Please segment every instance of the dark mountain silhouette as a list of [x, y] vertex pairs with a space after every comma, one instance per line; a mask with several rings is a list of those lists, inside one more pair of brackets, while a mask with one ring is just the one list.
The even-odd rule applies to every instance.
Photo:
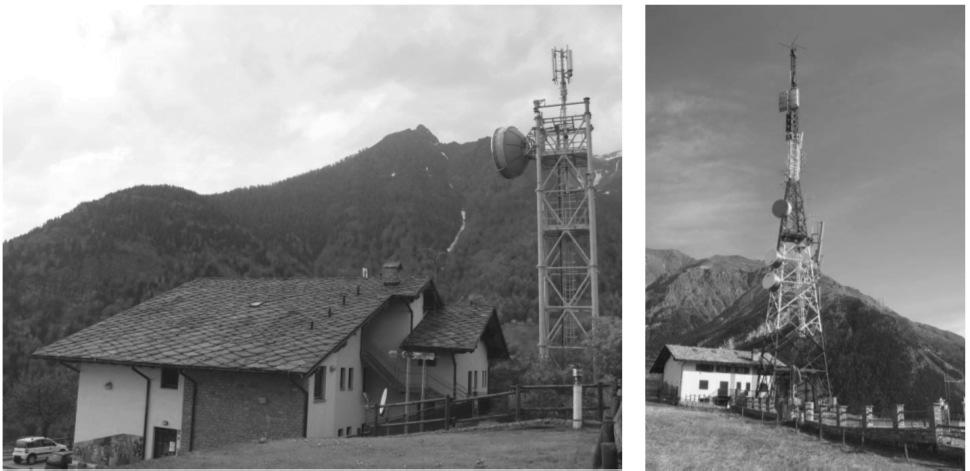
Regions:
[[[28, 358], [34, 350], [198, 276], [281, 277], [308, 275], [359, 274], [363, 266], [375, 273], [384, 260], [399, 259], [407, 271], [433, 274], [448, 303], [474, 298], [498, 306], [503, 320], [535, 322], [535, 182], [530, 173], [509, 182], [494, 171], [487, 137], [471, 143], [441, 143], [424, 125], [387, 136], [373, 146], [329, 166], [271, 184], [204, 196], [173, 186], [140, 186], [112, 193], [99, 200], [87, 203], [3, 244], [4, 384], [6, 390], [27, 378], [52, 377], [63, 368]], [[596, 158], [601, 297], [602, 313], [620, 316], [621, 233], [620, 222], [622, 191], [621, 158], [613, 154], [609, 160]], [[5, 407], [5, 426], [22, 420], [17, 411]]]
[[[912, 407], [922, 407], [947, 394], [943, 376], [951, 380], [964, 378], [965, 339], [959, 335], [907, 319], [856, 289], [842, 285], [824, 275], [819, 285], [826, 346], [832, 385], [842, 403], [857, 407], [870, 403], [884, 412], [895, 404], [904, 403]], [[674, 268], [662, 274], [647, 287], [647, 362], [652, 361], [665, 343], [746, 349], [766, 347], [771, 340], [758, 334], [766, 316], [768, 293], [759, 284], [766, 271], [763, 263], [741, 257], [715, 256]], [[950, 404], [960, 408], [965, 387], [962, 383], [951, 383], [949, 393]]]

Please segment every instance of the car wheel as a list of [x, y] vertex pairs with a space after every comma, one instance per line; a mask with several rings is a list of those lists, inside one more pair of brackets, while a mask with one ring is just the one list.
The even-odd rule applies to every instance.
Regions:
[[21, 464], [19, 463], [23, 460], [18, 456], [14, 456], [13, 458], [13, 462], [16, 464]]
[[36, 458], [35, 455], [32, 454], [27, 456], [26, 462], [28, 465], [32, 465], [36, 462]]

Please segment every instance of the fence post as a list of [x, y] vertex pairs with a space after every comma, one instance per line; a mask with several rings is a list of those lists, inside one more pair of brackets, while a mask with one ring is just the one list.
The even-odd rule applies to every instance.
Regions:
[[517, 383], [514, 387], [515, 407], [514, 412], [514, 416], [516, 422], [520, 421], [520, 388]]
[[601, 381], [597, 381], [597, 403], [598, 407], [597, 412], [597, 418], [598, 416], [601, 420], [603, 416], [604, 406], [604, 402], [603, 389], [604, 385]]
[[374, 437], [378, 436], [379, 424], [379, 418], [380, 414], [379, 405], [375, 403], [374, 406]]
[[865, 436], [867, 432], [871, 425], [871, 421], [873, 412], [873, 405], [866, 405], [863, 410], [862, 423], [862, 429], [861, 436], [860, 440], [861, 446], [864, 446]]
[[935, 451], [940, 441], [941, 433], [940, 426], [944, 425], [943, 418], [943, 401], [941, 400], [931, 405], [930, 416], [930, 431], [934, 438], [934, 449]]
[[804, 403], [805, 412], [804, 410], [804, 420], [806, 423], [815, 421], [815, 405], [813, 401], [808, 401]]
[[580, 429], [582, 426], [582, 395], [583, 387], [579, 380], [579, 376], [575, 376], [575, 380], [573, 386], [573, 400], [572, 423], [572, 429]]
[[766, 399], [764, 398], [759, 397], [759, 408], [761, 411], [761, 420], [762, 424], [764, 423], [765, 419], [765, 410], [766, 406], [765, 405]]
[[898, 431], [899, 429], [904, 427], [904, 423], [905, 419], [904, 414], [904, 404], [896, 404], [895, 409], [895, 413], [893, 419], [893, 428]]
[[452, 400], [450, 395], [446, 395], [444, 399], [444, 429], [449, 431], [450, 425], [451, 401]]

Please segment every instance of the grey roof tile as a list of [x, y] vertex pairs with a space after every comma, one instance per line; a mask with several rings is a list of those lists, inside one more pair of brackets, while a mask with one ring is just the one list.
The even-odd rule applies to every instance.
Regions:
[[[397, 286], [384, 286], [379, 279], [341, 278], [255, 279], [228, 279], [206, 278], [194, 280], [155, 297], [36, 351], [35, 357], [60, 360], [204, 367], [223, 369], [249, 369], [305, 373], [393, 296], [416, 297], [430, 282], [428, 278], [406, 277]], [[262, 302], [257, 306], [250, 306], [255, 301]]]
[[469, 352], [474, 350], [483, 334], [490, 318], [495, 310], [490, 306], [463, 306], [461, 307], [447, 307], [427, 314], [402, 344], [402, 348], [410, 350], [448, 350]]

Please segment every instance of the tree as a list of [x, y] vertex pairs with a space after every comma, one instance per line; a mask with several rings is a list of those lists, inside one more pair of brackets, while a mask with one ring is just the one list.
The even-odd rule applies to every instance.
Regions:
[[76, 375], [59, 370], [32, 374], [17, 382], [5, 392], [4, 405], [5, 425], [10, 424], [12, 433], [19, 434], [50, 436], [54, 434], [59, 438], [72, 434], [75, 416], [77, 381]]
[[618, 317], [604, 316], [596, 319], [592, 335], [588, 337], [585, 343], [588, 353], [584, 367], [587, 377], [592, 381], [599, 381], [610, 383], [622, 378], [622, 319]]

